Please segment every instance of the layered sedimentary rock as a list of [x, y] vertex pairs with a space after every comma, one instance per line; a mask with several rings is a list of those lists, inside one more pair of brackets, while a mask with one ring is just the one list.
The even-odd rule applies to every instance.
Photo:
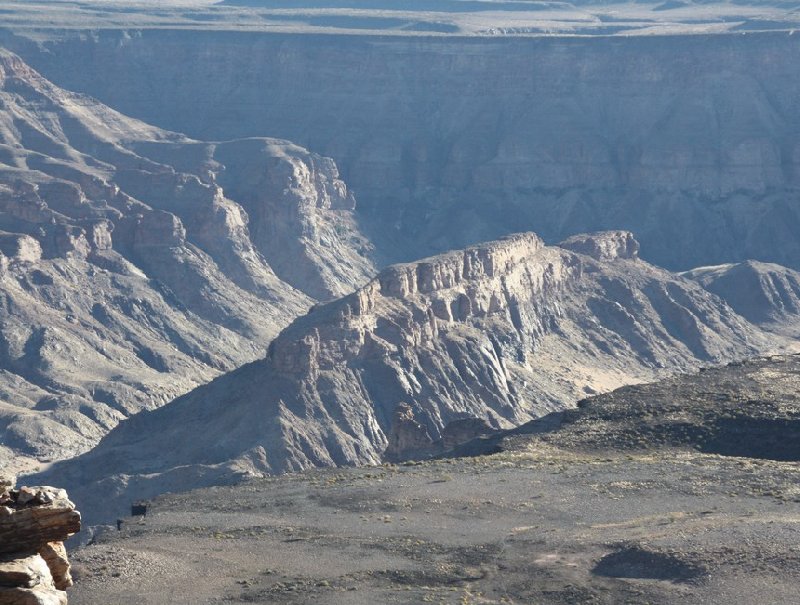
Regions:
[[[294, 471], [314, 466], [380, 463], [388, 446], [390, 457], [406, 458], [413, 447], [448, 439], [448, 424], [476, 418], [493, 429], [508, 428], [571, 405], [584, 395], [706, 364], [743, 357], [788, 343], [767, 333], [734, 312], [724, 301], [690, 280], [637, 260], [629, 233], [602, 233], [592, 246], [589, 235], [581, 240], [589, 250], [603, 249], [598, 258], [559, 247], [547, 247], [537, 235], [527, 233], [411, 263], [391, 266], [355, 293], [316, 308], [296, 320], [272, 342], [266, 358], [243, 367], [155, 411], [138, 414], [115, 429], [92, 452], [52, 469], [79, 494], [82, 509], [101, 515], [91, 494], [99, 490], [129, 498], [235, 479], [240, 473]], [[631, 242], [624, 246], [608, 246], [608, 242]]]
[[284, 137], [335, 158], [347, 182], [358, 191], [361, 216], [368, 221], [384, 254], [396, 260], [409, 260], [521, 230], [531, 229], [552, 243], [579, 232], [623, 228], [638, 234], [644, 259], [675, 270], [756, 258], [800, 269], [798, 190], [800, 186], [800, 77], [795, 67], [800, 61], [800, 38], [788, 31], [713, 35], [594, 37], [471, 37], [347, 35], [288, 35], [218, 31], [196, 24], [189, 31], [174, 29], [103, 30], [91, 36], [78, 32], [21, 32], [7, 41], [51, 77], [149, 122], [204, 138], [263, 135]]
[[67, 597], [64, 591], [72, 585], [69, 562], [62, 542], [80, 530], [81, 518], [64, 490], [48, 487], [23, 487], [14, 490], [14, 481], [0, 478], [0, 605], [66, 605]]
[[278, 331], [317, 300], [327, 300], [367, 281], [374, 274], [370, 246], [359, 232], [353, 216], [355, 201], [332, 161], [284, 141], [263, 138], [217, 144], [199, 142], [126, 117], [91, 99], [56, 87], [11, 53], [0, 50], [0, 279], [3, 295], [0, 305], [0, 466], [63, 458], [85, 451], [122, 419], [142, 409], [152, 409], [225, 371], [260, 357]]

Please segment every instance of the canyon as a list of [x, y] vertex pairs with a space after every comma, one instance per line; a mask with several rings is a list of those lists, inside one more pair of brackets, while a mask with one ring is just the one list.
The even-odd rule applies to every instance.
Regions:
[[[76, 546], [76, 602], [461, 602], [683, 602], [785, 600], [796, 580], [787, 503], [796, 502], [798, 345], [800, 314], [800, 8], [783, 2], [549, 2], [490, 0], [305, 0], [46, 1], [0, 2], [0, 475], [19, 473], [27, 484], [65, 487], [85, 518]], [[62, 541], [77, 531], [80, 517], [62, 489], [19, 488], [0, 480], [0, 523], [57, 508], [71, 520], [50, 537], [3, 529], [2, 591], [63, 603], [70, 578]], [[127, 518], [133, 502], [153, 515]], [[195, 578], [197, 594], [185, 594], [184, 578]], [[212, 570], [197, 545], [215, 552]]]
[[[536, 234], [522, 234], [410, 263], [389, 266], [356, 292], [313, 309], [290, 324], [272, 342], [265, 358], [237, 369], [153, 411], [143, 411], [120, 424], [86, 454], [55, 465], [35, 480], [45, 482], [57, 477], [81, 503], [82, 511], [93, 522], [106, 521], [129, 500], [150, 497], [168, 490], [234, 483], [245, 477], [301, 471], [314, 467], [380, 464], [385, 460], [421, 459], [443, 451], [432, 447], [435, 441], [451, 442], [458, 423], [477, 423], [479, 427], [460, 431], [467, 440], [482, 432], [512, 428], [571, 407], [588, 394], [765, 353], [796, 350], [796, 338], [765, 330], [737, 314], [728, 304], [693, 280], [653, 266], [638, 258], [639, 243], [626, 231], [569, 237], [557, 247], [548, 247]], [[795, 313], [780, 324], [795, 331], [800, 327], [800, 314]], [[773, 302], [764, 296], [760, 314], [769, 317]]]
[[128, 115], [205, 141], [265, 135], [287, 139], [335, 160], [343, 178], [359, 198], [358, 219], [378, 251], [381, 264], [404, 262], [521, 231], [534, 231], [551, 244], [577, 233], [624, 228], [637, 234], [644, 259], [672, 270], [753, 260], [800, 268], [797, 203], [800, 180], [799, 120], [800, 78], [793, 67], [800, 59], [800, 43], [789, 22], [784, 29], [719, 34], [558, 36], [515, 35], [491, 36], [474, 33], [395, 35], [385, 30], [318, 30], [309, 26], [296, 32], [245, 30], [226, 23], [173, 25], [166, 15], [160, 27], [129, 28], [102, 23], [90, 33], [30, 23], [0, 35], [0, 41], [56, 83], [90, 95]]
[[270, 340], [295, 316], [304, 312], [315, 302], [341, 295], [374, 275], [369, 243], [359, 233], [352, 214], [356, 201], [341, 180], [333, 161], [281, 140], [249, 139], [210, 145], [130, 119], [91, 99], [56, 87], [11, 53], [0, 51], [0, 266], [3, 291], [0, 337], [2, 403], [0, 407], [0, 461], [22, 468], [84, 452], [120, 420], [143, 409], [156, 407], [221, 373], [263, 356]]

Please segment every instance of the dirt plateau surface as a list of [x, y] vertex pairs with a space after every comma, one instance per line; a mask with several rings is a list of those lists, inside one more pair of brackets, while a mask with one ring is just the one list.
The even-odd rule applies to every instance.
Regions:
[[[73, 552], [76, 582], [70, 598], [72, 604], [259, 603], [796, 603], [800, 576], [800, 465], [795, 461], [705, 453], [689, 441], [615, 445], [612, 439], [574, 441], [572, 420], [553, 433], [510, 437], [495, 455], [341, 470], [335, 469], [256, 480], [236, 486], [163, 496], [151, 503], [146, 519], [125, 519], [121, 530], [98, 531], [93, 544]], [[754, 377], [774, 370], [768, 394], [777, 408], [793, 416], [796, 357], [768, 360], [701, 373], [686, 379], [700, 393], [712, 383], [718, 392], [707, 390], [709, 406], [724, 392], [741, 390], [753, 402], [751, 390], [760, 388]], [[643, 386], [627, 388], [631, 419], [637, 426], [659, 417], [657, 390]], [[647, 395], [648, 415], [637, 415], [635, 388]]]

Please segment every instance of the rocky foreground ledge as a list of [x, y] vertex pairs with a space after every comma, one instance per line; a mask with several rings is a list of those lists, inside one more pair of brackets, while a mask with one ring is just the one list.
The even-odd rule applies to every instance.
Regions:
[[65, 605], [67, 601], [66, 589], [73, 584], [70, 572], [70, 566], [63, 542], [80, 530], [81, 518], [73, 503], [69, 500], [65, 490], [51, 487], [22, 487], [14, 490], [15, 479], [0, 475], [0, 605]]

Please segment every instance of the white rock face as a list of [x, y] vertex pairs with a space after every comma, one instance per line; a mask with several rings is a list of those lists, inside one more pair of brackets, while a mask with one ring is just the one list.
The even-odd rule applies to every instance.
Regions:
[[[4, 297], [0, 309], [0, 468], [58, 459], [84, 452], [121, 420], [143, 409], [153, 409], [223, 372], [260, 357], [278, 331], [317, 300], [348, 292], [375, 275], [370, 249], [352, 218], [356, 200], [339, 178], [335, 163], [282, 140], [256, 139], [218, 144], [198, 142], [127, 117], [89, 98], [56, 87], [12, 54], [0, 49], [0, 280]], [[284, 273], [293, 275], [291, 283], [281, 277]]]
[[640, 246], [634, 237], [632, 233], [624, 231], [610, 231], [589, 235], [578, 235], [568, 238], [559, 244], [560, 247], [590, 256], [596, 260], [601, 261], [605, 260], [612, 261], [616, 259], [635, 259], [639, 257]]
[[[113, 430], [95, 450], [51, 470], [70, 486], [86, 515], [104, 515], [93, 503], [95, 490], [116, 491], [124, 498], [146, 497], [160, 491], [235, 480], [241, 473], [295, 471], [314, 466], [380, 463], [387, 446], [407, 457], [408, 443], [444, 440], [448, 424], [467, 418], [505, 429], [571, 405], [587, 393], [606, 391], [618, 386], [779, 348], [789, 342], [766, 333], [734, 312], [726, 303], [697, 284], [632, 257], [635, 245], [625, 233], [584, 236], [580, 241], [591, 250], [607, 250], [608, 242], [628, 242], [614, 259], [605, 251], [601, 260], [560, 247], [546, 247], [537, 235], [526, 233], [416, 262], [389, 267], [361, 289], [298, 318], [274, 340], [265, 359], [240, 368], [155, 411], [139, 414]], [[399, 405], [406, 403], [416, 428], [388, 442]]]

